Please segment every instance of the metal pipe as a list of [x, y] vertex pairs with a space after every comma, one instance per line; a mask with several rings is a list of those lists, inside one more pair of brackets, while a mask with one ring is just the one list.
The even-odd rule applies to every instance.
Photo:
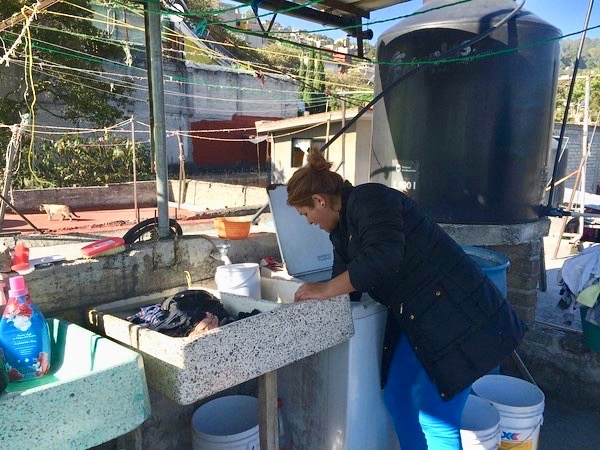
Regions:
[[157, 199], [158, 219], [158, 234], [161, 239], [169, 236], [170, 232], [168, 212], [168, 180], [166, 150], [166, 135], [164, 99], [163, 67], [161, 37], [161, 17], [160, 0], [148, 0], [144, 7], [146, 55], [148, 74], [149, 97], [150, 107], [151, 147], [155, 156], [156, 166]]

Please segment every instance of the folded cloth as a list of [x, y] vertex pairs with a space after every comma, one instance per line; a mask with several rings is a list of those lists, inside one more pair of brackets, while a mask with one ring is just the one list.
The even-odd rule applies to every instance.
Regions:
[[577, 297], [577, 302], [586, 306], [590, 308], [593, 308], [597, 301], [598, 297], [600, 293], [600, 284], [596, 283], [582, 290]]

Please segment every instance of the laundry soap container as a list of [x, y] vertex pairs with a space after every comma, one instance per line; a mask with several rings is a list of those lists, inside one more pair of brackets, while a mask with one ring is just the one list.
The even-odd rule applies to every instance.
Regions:
[[23, 276], [16, 276], [9, 279], [10, 288], [9, 293], [9, 298], [0, 322], [0, 345], [4, 352], [5, 365], [9, 381], [24, 381], [39, 377], [47, 374], [50, 368], [51, 360], [51, 343], [48, 325], [42, 313], [32, 302]]
[[[389, 450], [397, 448], [397, 440], [383, 400], [383, 392], [380, 386], [380, 370], [387, 309], [364, 293], [359, 301], [351, 301], [347, 295], [345, 300], [350, 303], [354, 335], [348, 340], [326, 350], [303, 359], [278, 370], [278, 394], [285, 403], [288, 420], [286, 434], [292, 448], [311, 450], [317, 448], [355, 450], [368, 449]], [[270, 186], [268, 191], [270, 208], [272, 212], [279, 246], [285, 270], [275, 271], [262, 268], [261, 286], [262, 298], [281, 303], [293, 302], [295, 292], [304, 281], [324, 281], [331, 278], [333, 261], [333, 248], [327, 233], [316, 226], [308, 224], [305, 218], [287, 204], [287, 190], [285, 185]]]

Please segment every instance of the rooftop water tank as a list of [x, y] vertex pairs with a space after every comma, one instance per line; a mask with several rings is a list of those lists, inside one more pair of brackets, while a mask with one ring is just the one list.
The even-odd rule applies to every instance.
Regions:
[[371, 179], [404, 191], [413, 198], [440, 223], [499, 224], [530, 222], [538, 219], [537, 208], [540, 204], [546, 179], [545, 171], [552, 130], [559, 60], [561, 31], [524, 9], [479, 42], [444, 57], [445, 53], [487, 31], [518, 6], [514, 0], [473, 0], [459, 5], [453, 0], [429, 0], [415, 14], [403, 20], [382, 34], [377, 45], [376, 94], [415, 68], [417, 64], [443, 55], [436, 63], [427, 63], [384, 95], [374, 108], [371, 172]]

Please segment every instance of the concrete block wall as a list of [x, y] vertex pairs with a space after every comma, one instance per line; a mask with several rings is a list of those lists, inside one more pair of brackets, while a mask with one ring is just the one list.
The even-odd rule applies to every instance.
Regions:
[[[208, 182], [193, 180], [185, 180], [183, 190], [183, 203], [195, 206], [204, 209], [223, 209], [239, 207], [260, 207], [268, 202], [268, 196], [265, 188], [241, 185], [235, 185], [213, 182]], [[180, 182], [177, 180], [171, 182], [171, 198], [178, 199], [179, 196]]]
[[[68, 204], [74, 211], [88, 209], [117, 209], [124, 208], [128, 209], [134, 207], [134, 183], [122, 183], [95, 187], [62, 188], [29, 190], [14, 190], [11, 203], [22, 213], [39, 213], [39, 204], [44, 203]], [[196, 206], [203, 209], [223, 209], [245, 207], [260, 207], [268, 202], [268, 196], [264, 188], [241, 185], [219, 183], [194, 180], [184, 180], [183, 185], [183, 203]], [[151, 181], [137, 182], [137, 191], [138, 207], [153, 207], [157, 206], [156, 181]], [[169, 182], [169, 200], [174, 201], [178, 200], [180, 182], [175, 180]]]
[[508, 298], [522, 319], [531, 324], [535, 321], [535, 314], [537, 302], [537, 288], [540, 278], [541, 256], [542, 244], [540, 239], [535, 241], [516, 245], [508, 245], [490, 246], [489, 249], [497, 251], [506, 255], [509, 259], [511, 264], [507, 274]]
[[[598, 136], [594, 136], [594, 126], [588, 127], [588, 143], [591, 139], [591, 150], [586, 165], [587, 172], [586, 177], [586, 192], [595, 193], [597, 185], [600, 181], [600, 140]], [[583, 129], [583, 125], [567, 124], [565, 131], [565, 137], [569, 138], [567, 145], [568, 151], [568, 157], [566, 175], [576, 170], [579, 166], [582, 155]], [[554, 129], [554, 136], [560, 136], [561, 124], [555, 124]], [[575, 176], [565, 183], [565, 187], [573, 188]], [[548, 168], [551, 172], [552, 167]]]
[[[12, 204], [22, 213], [39, 213], [39, 205], [43, 203], [68, 204], [75, 212], [84, 209], [109, 209], [134, 208], [134, 183], [121, 183], [102, 186], [24, 190], [14, 190], [12, 194]], [[156, 182], [152, 181], [137, 182], [138, 207], [147, 207], [156, 206]]]

